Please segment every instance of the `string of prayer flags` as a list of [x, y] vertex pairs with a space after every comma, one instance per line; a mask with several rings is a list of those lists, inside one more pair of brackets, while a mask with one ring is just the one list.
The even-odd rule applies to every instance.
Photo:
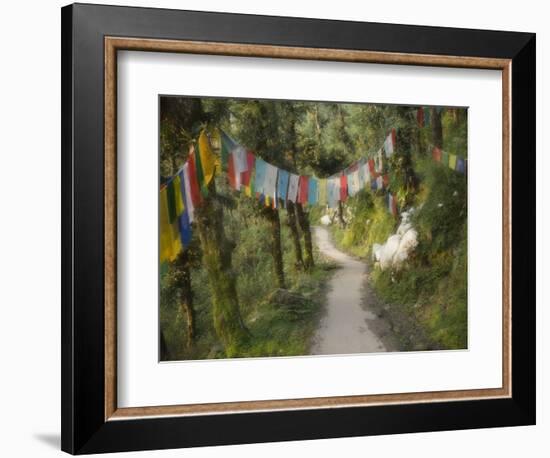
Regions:
[[[277, 208], [280, 199], [284, 206], [288, 201], [312, 205], [327, 205], [331, 208], [336, 208], [338, 204], [354, 196], [363, 189], [370, 187], [374, 191], [389, 189], [389, 175], [384, 173], [384, 154], [388, 157], [395, 152], [396, 138], [396, 130], [392, 128], [384, 141], [383, 147], [377, 150], [373, 157], [363, 157], [341, 172], [328, 178], [318, 178], [313, 176], [297, 175], [281, 169], [256, 156], [234, 140], [222, 130], [216, 130], [213, 134], [220, 151], [219, 158], [213, 151], [210, 139], [205, 130], [201, 131], [196, 143], [190, 147], [187, 160], [179, 171], [161, 187], [159, 200], [161, 225], [160, 234], [160, 252], [161, 268], [165, 268], [167, 262], [174, 260], [179, 252], [190, 244], [192, 233], [191, 225], [195, 218], [195, 210], [208, 195], [208, 187], [218, 171], [223, 171], [226, 175], [231, 188], [237, 191], [244, 190], [244, 194], [250, 197], [256, 195], [265, 206]], [[449, 158], [448, 166], [465, 175], [468, 161], [455, 155], [445, 153]], [[434, 150], [434, 157], [441, 163], [441, 150]], [[428, 110], [422, 110], [425, 116]]]
[[443, 165], [462, 174], [466, 174], [467, 164], [467, 160], [455, 154], [446, 152], [435, 146], [434, 146], [432, 150], [432, 157], [434, 161], [439, 162]]

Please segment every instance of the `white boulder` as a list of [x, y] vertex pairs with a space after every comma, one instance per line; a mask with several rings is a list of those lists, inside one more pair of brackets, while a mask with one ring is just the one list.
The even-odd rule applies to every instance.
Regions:
[[329, 226], [332, 222], [331, 218], [327, 213], [320, 218], [321, 225], [322, 224], [325, 226]]

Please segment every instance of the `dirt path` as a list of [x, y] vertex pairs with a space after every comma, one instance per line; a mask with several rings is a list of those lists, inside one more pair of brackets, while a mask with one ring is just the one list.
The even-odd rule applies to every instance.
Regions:
[[366, 265], [342, 252], [333, 245], [328, 230], [322, 227], [314, 227], [315, 240], [320, 252], [336, 261], [340, 266], [330, 281], [326, 312], [316, 333], [312, 347], [311, 354], [342, 354], [380, 352], [390, 351], [373, 330], [376, 326], [377, 316], [369, 310], [362, 307], [362, 295], [366, 272]]

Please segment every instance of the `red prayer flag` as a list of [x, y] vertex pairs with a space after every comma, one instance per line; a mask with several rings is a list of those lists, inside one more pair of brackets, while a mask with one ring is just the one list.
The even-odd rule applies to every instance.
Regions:
[[387, 188], [389, 184], [389, 176], [390, 175], [387, 174], [383, 175], [383, 183], [385, 188]]
[[347, 178], [347, 176], [344, 172], [340, 177], [340, 201], [344, 201], [347, 199], [348, 195]]
[[244, 172], [241, 172], [241, 184], [244, 186], [249, 186], [252, 173], [254, 169], [255, 159], [255, 157], [252, 152], [248, 151], [247, 152], [247, 168], [248, 170]]
[[392, 141], [393, 149], [395, 152], [396, 146], [396, 129], [394, 128], [393, 127], [391, 131], [391, 135]]
[[298, 203], [304, 204], [307, 203], [308, 199], [308, 177], [306, 176], [300, 176], [299, 182], [298, 197]]
[[375, 171], [375, 162], [372, 158], [368, 160], [368, 164], [369, 168], [370, 176], [374, 178], [374, 177], [378, 176], [377, 175]]
[[436, 162], [441, 162], [441, 158], [442, 154], [441, 149], [437, 147], [434, 147], [432, 152], [433, 160], [438, 161]]
[[197, 177], [197, 172], [195, 160], [194, 148], [192, 146], [191, 148], [188, 160], [189, 166], [189, 181], [191, 194], [191, 198], [192, 202], [195, 207], [201, 203], [201, 197], [200, 188]]

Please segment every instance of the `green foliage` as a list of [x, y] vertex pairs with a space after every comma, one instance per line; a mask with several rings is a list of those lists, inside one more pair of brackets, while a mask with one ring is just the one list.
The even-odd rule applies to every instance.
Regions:
[[346, 227], [342, 228], [336, 225], [332, 227], [333, 235], [334, 239], [338, 245], [346, 251], [350, 252], [356, 256], [367, 258], [371, 253], [373, 243], [384, 243], [387, 238], [395, 228], [396, 222], [393, 216], [389, 213], [385, 203], [384, 197], [373, 195], [370, 191], [364, 190], [352, 198], [349, 198], [344, 209], [345, 214], [351, 215], [350, 219]]

